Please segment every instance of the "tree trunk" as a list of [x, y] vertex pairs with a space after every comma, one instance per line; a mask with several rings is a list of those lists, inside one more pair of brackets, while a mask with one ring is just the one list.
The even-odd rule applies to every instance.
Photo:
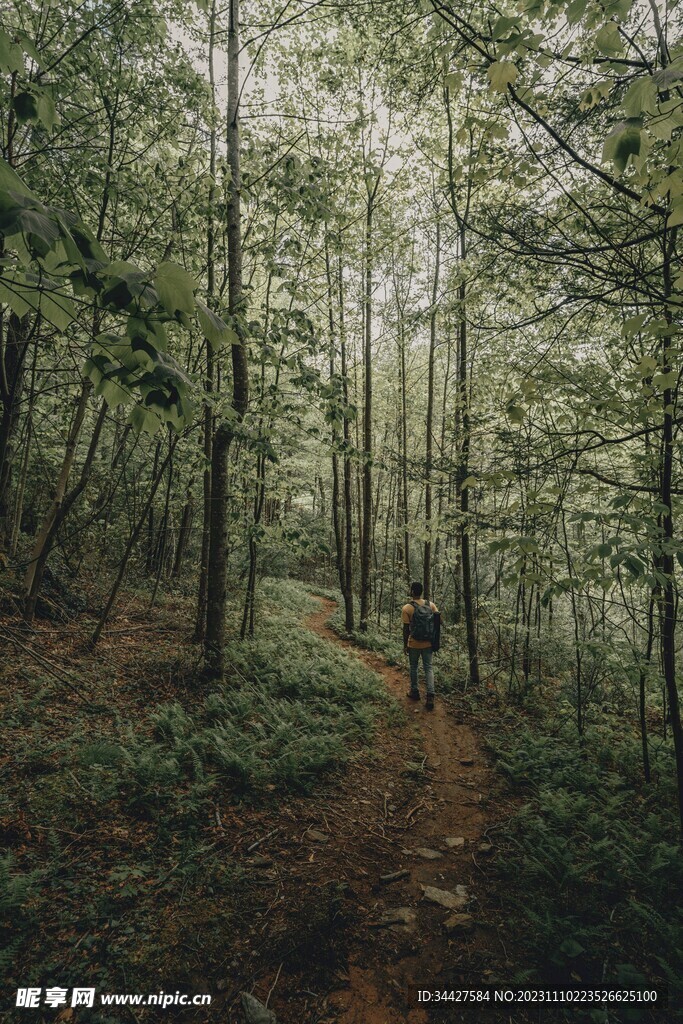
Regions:
[[176, 579], [180, 577], [182, 565], [186, 552], [191, 531], [194, 512], [194, 504], [191, 492], [191, 483], [186, 495], [186, 500], [183, 509], [171, 574], [172, 578]]
[[399, 328], [400, 362], [401, 405], [402, 422], [401, 427], [402, 455], [401, 463], [402, 483], [403, 550], [404, 558], [404, 570], [406, 586], [409, 587], [411, 582], [410, 550], [408, 472], [407, 465], [407, 412], [406, 379], [405, 335], [402, 321]]
[[[480, 680], [479, 672], [475, 601], [471, 575], [469, 507], [469, 487], [466, 482], [469, 475], [469, 461], [470, 439], [468, 369], [467, 356], [466, 287], [464, 280], [460, 285], [459, 290], [461, 316], [460, 329], [459, 372], [458, 384], [462, 431], [461, 451], [456, 478], [462, 516], [461, 549], [462, 593], [465, 619], [471, 683], [476, 686]], [[466, 259], [466, 243], [465, 224], [460, 224], [460, 254], [462, 261]]]
[[[353, 579], [353, 514], [352, 491], [352, 468], [349, 454], [350, 440], [350, 423], [345, 414], [342, 427], [344, 452], [343, 467], [344, 510], [344, 559], [343, 592], [345, 608], [345, 628], [347, 633], [352, 633], [355, 627], [354, 614]], [[339, 311], [340, 315], [339, 329], [342, 391], [345, 413], [348, 404], [347, 356], [344, 313], [343, 271], [340, 257], [338, 268]]]
[[[241, 422], [247, 410], [249, 391], [247, 348], [242, 321], [243, 307], [242, 274], [240, 140], [239, 113], [239, 0], [230, 0], [228, 35], [228, 113], [227, 148], [230, 179], [228, 190], [227, 224], [228, 246], [228, 306], [233, 328], [239, 336], [239, 343], [231, 345], [233, 379], [232, 406], [235, 414], [234, 421]], [[208, 677], [220, 679], [224, 672], [224, 638], [227, 574], [228, 455], [233, 437], [233, 427], [228, 423], [221, 423], [215, 432], [213, 444], [209, 559], [207, 587], [208, 606], [204, 650]]]
[[430, 318], [430, 342], [428, 360], [428, 386], [426, 424], [425, 485], [425, 521], [428, 534], [424, 547], [423, 580], [425, 598], [431, 600], [432, 552], [432, 489], [433, 443], [434, 393], [434, 368], [436, 341], [437, 307], [440, 264], [440, 224], [437, 218], [436, 229], [436, 244], [435, 261]]
[[[204, 405], [203, 426], [203, 451], [204, 457], [202, 535], [196, 617], [193, 638], [194, 643], [203, 643], [206, 627], [211, 514], [211, 472], [214, 419], [210, 397], [214, 389], [214, 356], [211, 346], [207, 341], [206, 346], [207, 357], [206, 376], [204, 384], [207, 400]], [[212, 110], [212, 115], [209, 142], [210, 174], [208, 201], [207, 243], [207, 306], [212, 309], [215, 304], [215, 219], [214, 214], [217, 141], [215, 115]], [[211, 99], [214, 109], [216, 104], [215, 61], [216, 0], [213, 0], [209, 16], [209, 41], [208, 64]]]
[[19, 419], [20, 403], [23, 388], [25, 360], [31, 336], [28, 317], [19, 318], [14, 313], [10, 313], [5, 331], [3, 321], [5, 317], [0, 317], [0, 399], [2, 403], [2, 414], [0, 418], [0, 552], [8, 551], [11, 545], [12, 525], [11, 518], [10, 488], [12, 469], [12, 444]]
[[362, 514], [363, 519], [360, 573], [360, 616], [359, 627], [362, 632], [367, 631], [370, 612], [371, 592], [372, 522], [372, 411], [373, 388], [372, 361], [372, 293], [373, 281], [372, 244], [374, 194], [369, 195], [366, 215], [365, 240], [364, 337], [364, 402], [363, 435], [364, 462], [363, 471]]

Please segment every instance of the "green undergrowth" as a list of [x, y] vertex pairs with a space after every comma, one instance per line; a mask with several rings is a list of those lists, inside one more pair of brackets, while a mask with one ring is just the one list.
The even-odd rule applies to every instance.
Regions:
[[[15, 671], [31, 685], [13, 689], [10, 673], [5, 673], [8, 750], [2, 764], [0, 823], [13, 854], [0, 858], [0, 973], [8, 986], [93, 984], [110, 991], [150, 991], [167, 986], [161, 972], [168, 961], [174, 964], [173, 986], [196, 983], [193, 973], [224, 961], [226, 938], [244, 925], [243, 864], [232, 856], [236, 835], [222, 820], [264, 808], [265, 829], [271, 808], [291, 794], [307, 794], [355, 757], [368, 757], [376, 718], [392, 705], [379, 679], [356, 658], [306, 629], [306, 618], [320, 607], [301, 584], [267, 580], [258, 587], [257, 637], [240, 642], [236, 634], [241, 619], [237, 600], [228, 618], [227, 671], [224, 683], [209, 690], [188, 668], [197, 663], [197, 650], [184, 642], [186, 631], [182, 605], [176, 606], [177, 643], [155, 644], [153, 634], [135, 634], [135, 644], [109, 649], [104, 659], [78, 664], [85, 691], [107, 672], [112, 715], [95, 717], [78, 704], [52, 718], [63, 697], [53, 678], [36, 678], [31, 664]], [[169, 636], [173, 626], [171, 601], [163, 614]], [[110, 1019], [101, 1014], [90, 1018], [103, 1024]]]
[[338, 605], [330, 620], [330, 625], [339, 636], [350, 638], [358, 646], [364, 649], [384, 656], [389, 664], [398, 664], [403, 658], [403, 647], [400, 620], [398, 618], [394, 631], [390, 631], [387, 627], [379, 626], [373, 622], [369, 622], [367, 632], [356, 629], [351, 633], [346, 632], [343, 601], [338, 597]]
[[[667, 1020], [683, 1021], [682, 1002], [683, 923], [678, 900], [683, 889], [683, 852], [678, 842], [673, 763], [667, 746], [652, 744], [653, 781], [648, 787], [641, 783], [638, 738], [620, 729], [606, 727], [588, 732], [582, 743], [567, 726], [551, 737], [520, 723], [513, 731], [495, 739], [498, 766], [525, 803], [498, 835], [501, 851], [498, 864], [509, 921], [526, 946], [523, 962], [529, 968], [516, 980], [544, 986], [613, 985], [628, 988], [649, 988], [655, 981], [669, 986], [670, 1002]], [[570, 1019], [600, 1022], [649, 1020], [648, 1011], [635, 1005], [610, 1011], [574, 1007]], [[661, 1013], [651, 1019], [663, 1020]]]

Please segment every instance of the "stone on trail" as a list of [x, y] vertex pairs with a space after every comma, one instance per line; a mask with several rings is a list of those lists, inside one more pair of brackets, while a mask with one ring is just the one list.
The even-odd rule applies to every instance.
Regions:
[[410, 876], [410, 871], [407, 869], [401, 869], [401, 870], [380, 876], [380, 882], [384, 884], [388, 884]]
[[489, 855], [493, 852], [494, 848], [492, 844], [487, 842], [483, 842], [478, 845], [478, 852], [485, 855]]
[[446, 846], [452, 849], [463, 847], [465, 843], [465, 837], [447, 837], [443, 840]]
[[468, 892], [465, 886], [461, 885], [457, 885], [455, 891], [444, 890], [431, 886], [421, 884], [424, 899], [437, 904], [454, 911], [459, 911], [463, 909], [468, 902], [469, 898]]
[[461, 932], [468, 932], [473, 930], [475, 923], [473, 918], [470, 914], [462, 913], [455, 913], [446, 919], [443, 923], [444, 928], [448, 934], [455, 934]]
[[321, 831], [314, 829], [310, 829], [306, 834], [308, 838], [313, 840], [317, 842], [328, 842], [329, 836]]
[[416, 921], [416, 913], [410, 907], [400, 907], [387, 910], [378, 921], [372, 923], [372, 927], [385, 927], [396, 924], [410, 925]]
[[255, 997], [248, 992], [241, 993], [242, 1008], [246, 1024], [277, 1024], [276, 1018], [275, 1014], [271, 1011]]
[[273, 865], [273, 860], [271, 857], [260, 855], [252, 858], [250, 862], [254, 867], [264, 868], [269, 867]]
[[441, 859], [444, 855], [440, 852], [429, 848], [416, 848], [411, 851], [414, 855], [426, 860], [434, 860]]

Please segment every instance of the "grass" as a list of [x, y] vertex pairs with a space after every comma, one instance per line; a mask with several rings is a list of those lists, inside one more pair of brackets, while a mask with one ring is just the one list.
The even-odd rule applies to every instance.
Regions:
[[357, 646], [381, 655], [392, 665], [400, 663], [403, 658], [403, 646], [400, 622], [397, 622], [394, 632], [383, 627], [379, 627], [373, 622], [369, 622], [367, 631], [363, 632], [358, 629], [349, 634], [345, 628], [344, 610], [343, 604], [339, 603], [329, 623], [338, 635], [352, 639]]
[[[602, 984], [646, 988], [656, 981], [668, 985], [671, 1001], [668, 1020], [683, 1020], [681, 1005], [683, 993], [680, 966], [683, 950], [683, 929], [675, 895], [683, 890], [683, 853], [678, 842], [670, 754], [664, 747], [653, 751], [656, 782], [646, 788], [638, 778], [638, 739], [624, 731], [606, 726], [587, 734], [582, 744], [568, 727], [552, 737], [519, 724], [506, 739], [496, 739], [498, 766], [527, 801], [499, 835], [503, 855], [498, 864], [508, 914], [525, 940], [528, 967], [520, 981], [546, 986]], [[574, 1008], [572, 1021], [646, 1020], [646, 1012], [636, 1006], [620, 1017]]]
[[[240, 808], [267, 809], [290, 794], [307, 794], [356, 757], [367, 756], [377, 715], [391, 706], [380, 680], [352, 656], [302, 627], [308, 614], [320, 607], [301, 584], [265, 580], [258, 589], [257, 637], [243, 642], [230, 636], [227, 647], [228, 670], [224, 686], [202, 691], [195, 669], [198, 651], [185, 641], [188, 614], [182, 599], [161, 601], [162, 632], [119, 629], [93, 656], [71, 657], [72, 679], [77, 672], [84, 696], [109, 709], [106, 715], [93, 715], [49, 676], [39, 678], [31, 662], [9, 665], [3, 673], [8, 738], [1, 763], [0, 829], [13, 854], [0, 860], [0, 966], [8, 991], [20, 985], [95, 985], [106, 991], [151, 991], [160, 986], [163, 963], [172, 958], [177, 986], [194, 984], [183, 943], [197, 944], [196, 960], [204, 964], [224, 958], [225, 937], [248, 925], [249, 905], [244, 896], [242, 863], [230, 855], [231, 821], [239, 822]], [[145, 620], [134, 599], [126, 597], [116, 627]], [[229, 621], [237, 631], [240, 620], [237, 601]], [[111, 1019], [99, 1012], [90, 1019], [106, 1024]], [[65, 641], [55, 632], [55, 657]]]

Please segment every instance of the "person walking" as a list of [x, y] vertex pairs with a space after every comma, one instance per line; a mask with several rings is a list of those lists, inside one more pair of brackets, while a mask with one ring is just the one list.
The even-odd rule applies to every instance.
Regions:
[[404, 653], [409, 657], [410, 673], [410, 689], [407, 695], [410, 700], [419, 700], [418, 673], [419, 662], [421, 657], [426, 685], [426, 710], [433, 710], [435, 693], [433, 666], [433, 653], [439, 649], [440, 633], [440, 615], [435, 604], [423, 598], [423, 585], [419, 582], [413, 582], [410, 587], [410, 601], [402, 607]]

